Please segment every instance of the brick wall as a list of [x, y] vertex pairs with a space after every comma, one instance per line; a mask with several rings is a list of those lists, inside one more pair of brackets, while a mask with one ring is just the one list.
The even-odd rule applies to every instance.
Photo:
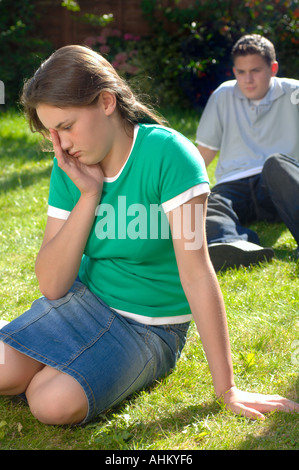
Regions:
[[[39, 17], [37, 20], [38, 27], [44, 38], [48, 39], [53, 43], [55, 47], [60, 47], [67, 44], [82, 44], [85, 38], [94, 34], [98, 34], [99, 30], [93, 28], [89, 25], [78, 20], [79, 14], [71, 12], [61, 6], [61, 0], [34, 0]], [[140, 5], [141, 0], [79, 0], [82, 13], [93, 13], [99, 15], [112, 13], [114, 17], [112, 27], [119, 29], [124, 33], [129, 33], [139, 35], [145, 35], [149, 33], [149, 29], [147, 23], [143, 17]], [[191, 5], [193, 0], [181, 0], [180, 6], [185, 7]], [[165, 6], [173, 4], [173, 0], [162, 0]]]
[[[99, 30], [92, 27], [88, 24], [78, 21], [79, 14], [71, 12], [61, 6], [61, 0], [35, 0], [36, 8], [39, 18], [37, 21], [38, 28], [42, 33], [43, 37], [50, 40], [56, 48], [68, 44], [79, 44], [83, 42], [85, 38], [99, 32]], [[120, 29], [124, 33], [129, 33], [139, 35], [147, 34], [149, 31], [146, 22], [142, 17], [142, 13], [140, 7], [140, 0], [80, 0], [81, 13], [93, 13], [99, 15], [112, 13], [114, 17], [114, 21], [110, 24], [114, 28]]]

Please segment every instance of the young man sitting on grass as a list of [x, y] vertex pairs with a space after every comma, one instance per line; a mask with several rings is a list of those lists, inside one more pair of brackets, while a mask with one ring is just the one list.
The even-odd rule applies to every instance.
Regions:
[[[247, 227], [249, 223], [260, 220], [271, 222], [283, 221], [299, 245], [299, 206], [298, 202], [299, 184], [299, 81], [291, 79], [277, 77], [278, 67], [274, 46], [270, 41], [258, 34], [242, 36], [232, 49], [233, 71], [236, 79], [224, 83], [218, 87], [210, 97], [199, 123], [196, 138], [199, 150], [208, 166], [219, 151], [219, 158], [215, 172], [216, 182], [209, 198], [207, 217], [207, 236], [210, 256], [216, 270], [229, 267], [247, 266], [265, 260], [271, 260], [274, 254], [272, 249], [261, 247], [258, 235]], [[298, 247], [295, 254], [298, 258]]]

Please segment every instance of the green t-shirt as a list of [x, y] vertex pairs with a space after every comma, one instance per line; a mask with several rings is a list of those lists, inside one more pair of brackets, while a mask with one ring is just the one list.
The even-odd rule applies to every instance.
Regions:
[[[161, 126], [139, 124], [137, 136], [129, 158], [117, 178], [105, 179], [101, 200], [95, 214], [95, 219], [84, 252], [79, 272], [80, 280], [113, 309], [149, 317], [170, 317], [190, 314], [189, 306], [180, 282], [168, 221], [161, 205], [198, 184], [208, 182], [205, 166], [195, 146], [178, 132]], [[58, 166], [55, 158], [50, 185], [49, 206], [70, 213], [80, 197], [80, 191]]]

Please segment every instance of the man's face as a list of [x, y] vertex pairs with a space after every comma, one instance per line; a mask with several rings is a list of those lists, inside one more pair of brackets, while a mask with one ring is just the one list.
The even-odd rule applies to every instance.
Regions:
[[233, 70], [240, 89], [247, 98], [253, 100], [261, 100], [266, 94], [270, 86], [271, 78], [277, 74], [278, 68], [278, 63], [274, 62], [269, 66], [263, 57], [258, 54], [250, 54], [243, 56], [239, 56], [235, 58]]

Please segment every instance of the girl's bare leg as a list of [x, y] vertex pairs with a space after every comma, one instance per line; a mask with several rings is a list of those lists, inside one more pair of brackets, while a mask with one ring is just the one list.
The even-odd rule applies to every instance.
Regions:
[[4, 361], [0, 365], [0, 395], [17, 395], [25, 392], [28, 403], [33, 415], [40, 421], [47, 424], [73, 424], [81, 422], [85, 417], [88, 411], [88, 404], [86, 396], [82, 388], [76, 380], [70, 376], [43, 364], [17, 351], [4, 343]]
[[8, 345], [1, 343], [1, 352], [2, 359], [0, 365], [0, 395], [17, 395], [25, 392], [28, 386], [35, 374], [44, 368], [44, 365], [37, 361], [17, 351]]

